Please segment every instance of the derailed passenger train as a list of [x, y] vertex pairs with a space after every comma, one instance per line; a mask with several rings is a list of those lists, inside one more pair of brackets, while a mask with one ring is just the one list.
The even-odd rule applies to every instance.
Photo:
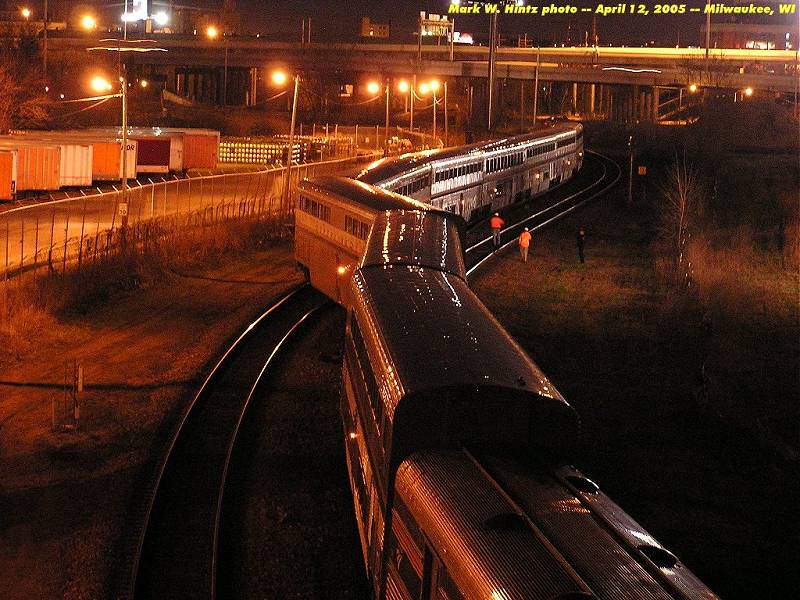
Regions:
[[[580, 432], [577, 414], [468, 287], [462, 245], [464, 221], [456, 215], [347, 178], [327, 178], [302, 183], [297, 225], [298, 235], [313, 220], [328, 239], [316, 249], [334, 255], [308, 265], [312, 283], [347, 308], [341, 408], [348, 469], [365, 565], [374, 598], [398, 600], [637, 598], [716, 598], [686, 567], [576, 469], [565, 465], [568, 449]], [[347, 272], [334, 284], [318, 271], [342, 262], [342, 240], [348, 235], [353, 245], [340, 268]], [[353, 214], [364, 221], [367, 230], [351, 231]]]
[[470, 221], [484, 217], [491, 211], [544, 192], [569, 178], [580, 169], [583, 159], [583, 125], [565, 123], [531, 133], [458, 147], [409, 154], [398, 157], [381, 159], [366, 167], [356, 178], [360, 181], [422, 201], [432, 206], [460, 215]]

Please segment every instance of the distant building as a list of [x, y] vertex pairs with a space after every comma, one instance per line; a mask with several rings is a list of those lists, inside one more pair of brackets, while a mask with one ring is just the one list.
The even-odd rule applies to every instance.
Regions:
[[372, 23], [369, 17], [362, 17], [361, 26], [361, 37], [382, 38], [388, 38], [390, 34], [390, 28], [389, 24]]
[[[794, 50], [797, 46], [797, 28], [789, 25], [759, 24], [729, 23], [712, 23], [710, 27], [710, 44], [711, 48], [735, 49]], [[701, 28], [701, 46], [705, 46], [705, 24]]]

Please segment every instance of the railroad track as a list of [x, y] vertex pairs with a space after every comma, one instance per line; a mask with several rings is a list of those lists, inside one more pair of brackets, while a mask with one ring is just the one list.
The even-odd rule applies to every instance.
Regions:
[[284, 295], [252, 323], [228, 349], [208, 376], [186, 411], [170, 442], [164, 458], [160, 464], [141, 518], [127, 590], [128, 598], [214, 598], [220, 513], [230, 457], [238, 431], [251, 399], [288, 339], [328, 301], [308, 285], [303, 285]]
[[[545, 206], [537, 206], [531, 214], [530, 209], [539, 202], [537, 197], [509, 210], [514, 213], [514, 222], [502, 229], [500, 250], [514, 243], [520, 233], [526, 225], [532, 232], [538, 230], [566, 216], [584, 204], [605, 193], [617, 183], [621, 176], [621, 169], [616, 162], [606, 156], [587, 150], [586, 158], [592, 158], [591, 172], [577, 180], [571, 180], [553, 191], [555, 196], [548, 194], [549, 203]], [[492, 235], [482, 236], [477, 241], [473, 241], [465, 250], [468, 276], [474, 272], [495, 254], [491, 244]], [[589, 166], [585, 160], [584, 169]], [[480, 233], [479, 226], [474, 233]], [[485, 222], [482, 228], [486, 229]]]
[[[277, 355], [291, 336], [328, 301], [323, 296], [305, 284], [287, 293], [250, 324], [219, 360], [197, 393], [169, 441], [167, 450], [146, 490], [152, 490], [135, 518], [140, 526], [133, 531], [128, 555], [133, 557], [132, 566], [122, 587], [124, 598], [164, 598], [215, 597], [218, 544], [222, 502], [229, 463], [239, 429], [250, 402]], [[582, 178], [565, 183], [548, 195], [548, 204], [531, 210], [537, 199], [508, 210], [507, 219], [516, 221], [503, 230], [504, 247], [512, 244], [523, 226], [536, 230], [564, 216], [611, 188], [620, 178], [620, 168], [608, 158], [592, 153], [593, 163]], [[470, 274], [493, 255], [490, 236], [480, 230], [486, 225], [479, 223], [468, 232], [475, 241], [465, 249]]]

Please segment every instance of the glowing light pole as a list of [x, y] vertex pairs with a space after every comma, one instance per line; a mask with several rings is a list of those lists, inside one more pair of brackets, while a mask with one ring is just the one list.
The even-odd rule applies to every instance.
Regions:
[[[390, 87], [388, 80], [384, 86], [385, 92], [385, 124], [384, 133], [385, 143], [388, 143], [389, 117]], [[378, 82], [372, 81], [367, 84], [367, 89], [370, 94], [376, 96], [380, 92], [381, 86]]]
[[[294, 85], [291, 120], [289, 137], [288, 152], [285, 173], [284, 188], [281, 201], [281, 214], [289, 205], [290, 177], [293, 156], [293, 147], [296, 118], [300, 74], [294, 74]], [[288, 79], [288, 75], [282, 71], [275, 71], [272, 75], [272, 80], [275, 85], [280, 86], [285, 85]]]
[[[121, 162], [122, 174], [121, 178], [122, 188], [119, 209], [121, 220], [121, 228], [125, 228], [127, 224], [127, 205], [126, 201], [127, 179], [128, 104], [127, 100], [128, 86], [127, 69], [124, 61], [120, 61], [121, 74], [119, 80], [121, 88], [117, 94], [107, 94], [107, 97], [120, 97], [122, 101], [122, 125]], [[139, 52], [151, 52], [155, 51], [166, 52], [163, 48], [148, 47], [147, 44], [151, 44], [153, 40], [140, 40], [129, 42], [125, 40], [109, 40], [117, 44], [114, 46], [103, 46], [86, 48], [90, 51]], [[91, 86], [94, 91], [101, 92], [109, 92], [113, 90], [112, 84], [99, 75], [91, 80]]]

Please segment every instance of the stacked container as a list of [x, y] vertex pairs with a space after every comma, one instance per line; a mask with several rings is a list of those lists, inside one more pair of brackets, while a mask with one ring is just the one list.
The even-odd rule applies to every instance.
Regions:
[[0, 150], [0, 200], [13, 200], [16, 192], [17, 166], [17, 150]]
[[16, 150], [17, 156], [16, 178], [15, 193], [31, 190], [43, 191], [60, 189], [60, 157], [61, 151], [58, 145], [49, 145], [42, 142], [2, 138], [0, 142], [0, 150]]

